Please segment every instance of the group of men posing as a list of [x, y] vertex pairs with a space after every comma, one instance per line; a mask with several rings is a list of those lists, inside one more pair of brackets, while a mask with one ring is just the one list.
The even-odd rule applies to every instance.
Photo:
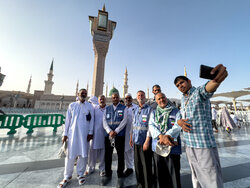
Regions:
[[[209, 99], [227, 76], [226, 66], [219, 64], [212, 70], [211, 75], [218, 71], [217, 76], [212, 80], [201, 86], [196, 88], [192, 86], [191, 82], [186, 76], [179, 76], [175, 78], [174, 83], [183, 94], [181, 101], [181, 108], [179, 111], [166, 97], [159, 85], [153, 86], [152, 91], [155, 94], [154, 101], [146, 102], [145, 92], [141, 90], [138, 91], [136, 97], [138, 105], [133, 104], [131, 94], [126, 94], [125, 101], [126, 105], [121, 105], [120, 100], [119, 93], [112, 93], [112, 105], [106, 106], [106, 97], [102, 95], [98, 97], [98, 105], [91, 104], [85, 101], [88, 92], [84, 89], [80, 90], [78, 96], [79, 100], [70, 104], [66, 115], [65, 128], [63, 138], [63, 142], [67, 141], [68, 151], [65, 161], [64, 178], [57, 187], [65, 187], [72, 178], [75, 160], [77, 159], [77, 171], [79, 186], [85, 183], [85, 177], [94, 171], [97, 159], [99, 162], [99, 167], [101, 179], [101, 185], [104, 186], [108, 184], [112, 177], [112, 159], [113, 149], [116, 148], [118, 159], [117, 172], [118, 180], [117, 187], [123, 187], [123, 178], [128, 176], [132, 173], [134, 167], [137, 181], [137, 187], [147, 188], [156, 187], [162, 188], [166, 187], [181, 188], [180, 175], [180, 165], [181, 145], [180, 132], [183, 131], [183, 140], [185, 144], [185, 149], [187, 157], [191, 170], [193, 187], [197, 188], [201, 187], [208, 188], [208, 187], [219, 188], [223, 187], [223, 182], [220, 163], [212, 126], [211, 121], [211, 107]], [[160, 146], [172, 146], [169, 156], [163, 155], [156, 149]]]

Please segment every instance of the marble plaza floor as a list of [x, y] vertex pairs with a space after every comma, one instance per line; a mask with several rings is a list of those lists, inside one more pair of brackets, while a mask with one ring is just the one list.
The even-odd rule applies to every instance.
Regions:
[[[48, 188], [56, 187], [63, 177], [64, 164], [64, 160], [57, 158], [57, 154], [61, 144], [61, 140], [62, 128], [58, 128], [58, 132], [54, 135], [51, 128], [45, 128], [35, 129], [33, 134], [29, 136], [25, 134], [26, 130], [21, 127], [14, 136], [7, 136], [7, 130], [0, 128], [0, 187], [12, 188], [16, 188], [20, 187], [24, 188], [39, 187]], [[224, 186], [226, 188], [245, 188], [250, 187], [250, 125], [235, 129], [229, 134], [221, 129], [215, 135], [217, 141], [221, 164], [223, 172]], [[192, 187], [191, 181], [190, 170], [186, 157], [185, 150], [181, 157], [181, 173], [182, 187], [187, 188]], [[100, 178], [98, 171], [96, 171], [87, 178], [86, 184], [80, 187], [92, 188], [99, 188]], [[125, 188], [134, 188], [136, 184], [135, 174], [134, 174], [124, 180]], [[112, 181], [109, 183], [107, 187], [116, 187], [117, 181], [116, 173], [113, 173]], [[75, 172], [72, 181], [67, 187], [79, 187]], [[116, 171], [117, 161], [115, 155], [113, 158], [113, 170]]]

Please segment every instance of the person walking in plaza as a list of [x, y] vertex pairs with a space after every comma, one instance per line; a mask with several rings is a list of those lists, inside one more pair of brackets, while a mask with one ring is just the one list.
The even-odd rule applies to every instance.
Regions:
[[183, 94], [181, 101], [181, 112], [179, 117], [177, 117], [177, 122], [180, 127], [184, 130], [183, 134], [184, 142], [186, 146], [186, 153], [189, 163], [191, 170], [193, 187], [214, 188], [223, 188], [223, 182], [220, 162], [217, 148], [213, 132], [211, 121], [211, 105], [209, 99], [227, 76], [228, 74], [225, 67], [223, 65], [219, 64], [211, 71], [211, 75], [218, 71], [218, 73], [214, 79], [199, 87], [193, 87], [190, 80], [184, 76], [179, 76], [175, 78], [174, 83], [175, 85]]
[[[158, 93], [155, 97], [158, 105], [155, 110], [151, 112], [149, 123], [149, 128], [152, 138], [152, 149], [154, 153], [156, 161], [156, 175], [159, 188], [163, 188], [167, 187], [172, 188], [181, 188], [180, 173], [180, 164], [181, 146], [181, 142], [179, 134], [181, 129], [176, 123], [175, 125], [176, 114], [179, 113], [178, 109], [170, 105], [164, 93]], [[172, 146], [170, 154], [167, 156], [162, 156], [162, 154], [157, 152], [156, 147], [159, 145]], [[177, 138], [177, 143], [175, 143], [173, 138]]]
[[217, 112], [215, 108], [216, 107], [212, 107], [211, 114], [212, 112], [212, 125], [215, 130], [216, 133], [218, 133], [218, 127], [216, 122], [217, 116]]
[[134, 163], [134, 153], [133, 149], [130, 145], [130, 134], [133, 118], [133, 112], [135, 108], [137, 105], [133, 103], [132, 104], [133, 99], [131, 94], [129, 93], [128, 92], [125, 96], [125, 102], [128, 112], [127, 121], [125, 137], [125, 154], [124, 152], [125, 157], [125, 161], [126, 169], [124, 173], [125, 177], [127, 177], [131, 174], [133, 173]]
[[98, 98], [99, 105], [95, 106], [94, 109], [94, 123], [93, 134], [93, 138], [90, 142], [90, 145], [88, 159], [88, 163], [87, 168], [85, 172], [85, 176], [86, 176], [94, 172], [96, 164], [96, 161], [99, 160], [99, 165], [100, 177], [105, 176], [105, 157], [104, 159], [105, 153], [105, 147], [104, 143], [105, 139], [105, 131], [103, 127], [103, 114], [106, 107], [106, 99], [104, 95], [100, 95]]
[[137, 93], [137, 99], [139, 106], [136, 107], [134, 111], [132, 128], [130, 142], [131, 148], [133, 145], [134, 151], [134, 161], [137, 183], [137, 188], [151, 188], [153, 184], [152, 171], [152, 151], [150, 147], [150, 144], [151, 138], [149, 135], [148, 125], [151, 108], [148, 104], [145, 104], [146, 100], [145, 96], [145, 92], [141, 90], [140, 89]]
[[87, 89], [80, 89], [78, 95], [79, 100], [70, 104], [68, 108], [66, 116], [65, 125], [62, 141], [63, 143], [67, 141], [67, 147], [68, 145], [67, 151], [68, 151], [67, 155], [65, 159], [65, 164], [64, 179], [59, 183], [58, 187], [61, 188], [66, 186], [68, 182], [72, 179], [73, 172], [75, 159], [78, 157], [77, 162], [77, 174], [79, 182], [79, 185], [83, 185], [85, 182], [85, 178], [84, 173], [86, 168], [88, 153], [88, 148], [89, 142], [93, 137], [93, 120], [94, 114], [92, 105], [85, 100], [87, 96]]
[[107, 134], [106, 133], [105, 140], [105, 168], [106, 174], [104, 178], [102, 178], [101, 185], [105, 186], [111, 179], [112, 177], [112, 172], [111, 168], [112, 162], [112, 156], [114, 147], [115, 147], [117, 152], [118, 158], [118, 165], [117, 169], [118, 183], [117, 182], [118, 187], [122, 187], [123, 186], [124, 168], [124, 155], [125, 139], [125, 135], [127, 120], [127, 108], [123, 105], [119, 103], [120, 100], [119, 93], [113, 93], [112, 96], [112, 105], [107, 106], [104, 112], [103, 119], [103, 126]]

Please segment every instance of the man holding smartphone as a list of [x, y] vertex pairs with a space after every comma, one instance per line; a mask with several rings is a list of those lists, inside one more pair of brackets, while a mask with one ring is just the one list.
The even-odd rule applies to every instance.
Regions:
[[177, 123], [183, 130], [184, 143], [186, 144], [186, 152], [192, 174], [192, 179], [193, 187], [200, 187], [209, 188], [207, 187], [219, 188], [223, 187], [223, 182], [218, 152], [213, 132], [211, 121], [211, 108], [210, 99], [215, 91], [224, 80], [228, 74], [225, 67], [221, 63], [210, 71], [211, 76], [217, 72], [217, 75], [211, 80], [204, 85], [197, 88], [193, 87], [190, 80], [184, 76], [179, 76], [175, 78], [174, 83], [179, 90], [184, 94], [181, 101], [181, 112], [177, 118]]

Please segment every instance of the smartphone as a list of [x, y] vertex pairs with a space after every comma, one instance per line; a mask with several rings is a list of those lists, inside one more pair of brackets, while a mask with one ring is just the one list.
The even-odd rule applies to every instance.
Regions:
[[200, 65], [200, 78], [209, 79], [211, 80], [215, 78], [217, 75], [219, 71], [216, 71], [213, 75], [210, 73], [214, 67], [210, 67], [205, 65]]

